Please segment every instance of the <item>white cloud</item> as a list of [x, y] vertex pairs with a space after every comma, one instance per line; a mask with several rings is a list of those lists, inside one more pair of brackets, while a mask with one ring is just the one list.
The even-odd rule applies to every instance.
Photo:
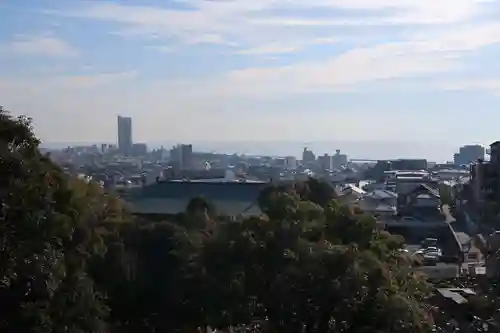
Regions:
[[290, 53], [298, 51], [301, 47], [294, 45], [289, 45], [277, 43], [270, 43], [272, 44], [263, 45], [248, 49], [242, 50], [236, 52], [237, 54], [246, 55], [262, 55], [275, 54]]
[[[481, 6], [491, 0], [443, 0], [438, 2], [429, 0], [319, 0], [311, 2], [302, 0], [250, 0], [228, 1], [186, 0], [177, 2], [190, 6], [192, 10], [179, 10], [141, 6], [132, 6], [115, 3], [85, 2], [82, 8], [63, 14], [82, 18], [102, 20], [121, 24], [124, 33], [152, 36], [164, 40], [155, 48], [162, 52], [176, 51], [176, 44], [170, 41], [179, 41], [185, 44], [229, 44], [231, 52], [243, 55], [272, 55], [297, 52], [316, 44], [335, 43], [343, 38], [332, 32], [331, 36], [325, 37], [325, 28], [320, 31], [297, 27], [286, 28], [288, 18], [283, 16], [265, 21], [271, 15], [265, 10], [290, 9], [305, 9], [313, 7], [329, 9], [355, 10], [351, 15], [328, 20], [323, 24], [340, 25], [362, 24], [362, 17], [369, 24], [390, 25], [409, 24], [426, 26], [410, 30], [411, 34], [395, 40], [389, 36], [385, 42], [372, 46], [356, 47], [326, 59], [311, 62], [305, 59], [287, 66], [239, 69], [204, 81], [168, 82], [172, 90], [198, 92], [204, 96], [216, 96], [222, 98], [232, 95], [249, 96], [256, 98], [297, 93], [341, 91], [349, 90], [359, 84], [379, 80], [430, 75], [460, 68], [463, 54], [490, 45], [500, 43], [500, 23], [473, 21], [481, 11]], [[303, 17], [300, 21], [323, 22]]]
[[307, 4], [304, 2], [299, 2], [305, 7], [329, 7], [334, 9], [361, 10], [369, 10], [368, 14], [359, 15], [348, 18], [337, 17], [329, 19], [313, 19], [282, 17], [266, 18], [254, 21], [261, 24], [295, 26], [359, 26], [382, 25], [437, 25], [459, 23], [467, 20], [473, 17], [479, 13], [482, 5], [493, 0], [443, 0], [439, 1], [425, 0], [404, 0], [400, 1], [384, 0], [356, 0], [352, 1], [346, 0], [337, 1], [331, 0], [325, 0]]
[[293, 42], [275, 42], [246, 49], [235, 52], [238, 54], [247, 55], [269, 55], [276, 54], [291, 53], [299, 51], [309, 46], [321, 44], [328, 44], [337, 42], [337, 39], [324, 37], [322, 38], [316, 38], [308, 40], [301, 41], [297, 40]]
[[[314, 92], [330, 92], [351, 90], [361, 83], [373, 82], [379, 80], [409, 77], [430, 76], [440, 73], [444, 73], [461, 68], [462, 64], [462, 56], [467, 52], [473, 51], [486, 46], [500, 43], [500, 24], [486, 24], [473, 26], [464, 26], [452, 33], [446, 30], [440, 31], [433, 31], [434, 38], [430, 40], [421, 35], [417, 34], [411, 40], [381, 44], [375, 46], [353, 49], [323, 61], [308, 61], [297, 62], [289, 66], [254, 68], [234, 70], [224, 77], [200, 84], [198, 88], [196, 85], [184, 90], [194, 91], [199, 90], [219, 96], [239, 95], [254, 98]], [[274, 45], [275, 48], [249, 50], [257, 53], [287, 51], [291, 49], [279, 49], [279, 45]]]
[[[457, 67], [462, 52], [475, 50], [500, 41], [500, 26], [497, 22], [489, 23], [477, 19], [492, 0], [322, 0], [309, 1], [301, 0], [240, 0], [228, 1], [178, 0], [177, 3], [191, 8], [180, 10], [164, 7], [135, 6], [115, 3], [85, 2], [82, 7], [63, 13], [70, 16], [116, 23], [121, 27], [121, 34], [160, 39], [157, 50], [170, 52], [179, 46], [205, 43], [231, 46], [226, 52], [244, 55], [264, 56], [299, 52], [314, 44], [330, 44], [339, 40], [364, 41], [370, 25], [392, 27], [402, 25], [413, 26], [403, 36], [395, 37], [396, 29], [384, 34], [386, 41], [379, 45], [354, 48], [346, 53], [315, 63], [297, 63], [289, 68], [261, 69], [248, 69], [229, 75], [229, 86], [236, 84], [236, 90], [286, 91], [286, 87], [293, 87], [293, 91], [306, 91], [312, 89], [343, 89], [347, 86], [372, 80], [443, 72]], [[310, 15], [296, 17], [284, 15], [283, 10], [295, 10], [299, 13], [312, 8], [321, 9], [324, 14], [321, 19]], [[365, 27], [361, 30], [344, 30], [340, 33], [338, 27]], [[342, 15], [338, 10], [352, 11], [347, 15]], [[325, 36], [328, 26], [332, 26], [330, 34]]]
[[127, 71], [129, 72], [109, 73], [103, 73], [92, 75], [61, 76], [52, 78], [47, 82], [39, 82], [43, 85], [43, 89], [47, 90], [57, 88], [73, 90], [88, 89], [97, 89], [103, 86], [107, 86], [115, 84], [119, 84], [130, 80], [136, 77], [137, 73], [134, 71]]
[[18, 79], [6, 78], [2, 79], [0, 76], [0, 88], [7, 90], [20, 90], [24, 89], [36, 93], [43, 93], [48, 91], [69, 92], [67, 91], [74, 92], [99, 89], [105, 86], [109, 89], [109, 86], [126, 82], [136, 77], [137, 72], [132, 71], [127, 72], [109, 73], [104, 73], [84, 75], [70, 75], [48, 76], [44, 76], [32, 78]]
[[[64, 13], [70, 16], [114, 22], [123, 26], [122, 34], [172, 39], [182, 43], [208, 42], [218, 44], [225, 43], [242, 45], [244, 47], [259, 47], [284, 38], [289, 40], [320, 37], [307, 27], [322, 26], [411, 25], [434, 25], [459, 24], [467, 21], [480, 14], [484, 4], [493, 0], [398, 0], [317, 0], [313, 1], [297, 0], [245, 0], [223, 1], [187, 0], [179, 3], [189, 6], [192, 10], [176, 10], [164, 7], [160, 8], [143, 6], [134, 6], [114, 3], [86, 2], [86, 6]], [[307, 9], [311, 8], [324, 9], [331, 16], [320, 19], [313, 17], [292, 17], [280, 14], [280, 10]], [[352, 10], [352, 14], [343, 17], [335, 9]]]
[[441, 89], [445, 90], [454, 91], [488, 91], [492, 92], [496, 94], [500, 94], [500, 80], [496, 79], [469, 79], [467, 80], [461, 80], [440, 82], [436, 86]]
[[73, 57], [79, 54], [78, 50], [68, 43], [58, 38], [46, 36], [20, 36], [20, 37], [3, 46], [2, 49], [6, 52], [13, 53], [18, 55], [33, 56], [56, 57]]

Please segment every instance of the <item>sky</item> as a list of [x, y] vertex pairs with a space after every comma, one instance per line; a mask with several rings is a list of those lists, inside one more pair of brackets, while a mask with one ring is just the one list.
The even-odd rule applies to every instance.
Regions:
[[[398, 154], [415, 155], [417, 141], [420, 151], [434, 158], [450, 159], [454, 149], [463, 144], [475, 143], [488, 144], [500, 138], [500, 0], [124, 0], [120, 1], [0, 0], [0, 105], [14, 114], [23, 114], [33, 118], [36, 134], [45, 142], [116, 142], [117, 115], [131, 116], [133, 120], [133, 139], [138, 142], [216, 142], [227, 145], [232, 142], [250, 142], [263, 148], [266, 142], [332, 142], [337, 144], [319, 149], [333, 151], [345, 142], [356, 143], [360, 154], [368, 155], [378, 141], [379, 155]], [[392, 152], [389, 143], [398, 146], [399, 152]]]

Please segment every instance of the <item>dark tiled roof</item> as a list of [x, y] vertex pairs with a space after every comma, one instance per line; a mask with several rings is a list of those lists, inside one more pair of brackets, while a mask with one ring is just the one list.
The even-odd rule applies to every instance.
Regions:
[[223, 182], [219, 183], [201, 182], [164, 182], [154, 184], [144, 187], [132, 194], [133, 199], [147, 198], [180, 199], [190, 199], [194, 197], [203, 196], [210, 200], [245, 201], [253, 202], [257, 199], [260, 192], [268, 184], [260, 183], [239, 183]]
[[420, 184], [411, 190], [406, 193], [403, 194], [406, 195], [411, 195], [418, 194], [424, 192], [426, 192], [431, 195], [437, 198], [440, 198], [439, 192], [440, 191], [427, 184], [423, 183]]
[[369, 197], [375, 199], [390, 199], [397, 198], [397, 194], [395, 192], [387, 190], [380, 189], [376, 189], [371, 192], [368, 193], [364, 196]]
[[175, 214], [184, 212], [188, 204], [191, 199], [200, 196], [204, 197], [215, 205], [217, 213], [224, 215], [257, 215], [262, 213], [257, 205], [257, 201], [259, 193], [268, 184], [262, 183], [225, 183], [181, 182], [164, 182], [150, 185], [136, 190], [126, 199], [130, 203], [130, 208], [133, 213], [154, 214]]
[[414, 191], [421, 190], [426, 190], [430, 194], [438, 198], [440, 197], [439, 192], [438, 190], [433, 188], [430, 186], [426, 184], [422, 184]]
[[[181, 198], [177, 199], [173, 198], [145, 198], [141, 199], [135, 200], [130, 203], [130, 208], [133, 213], [141, 214], [175, 214], [185, 212], [185, 211], [190, 199], [186, 198]], [[223, 200], [213, 200], [212, 203], [213, 203], [218, 214], [231, 216], [242, 215], [246, 216], [253, 215], [259, 215], [262, 213], [259, 208], [256, 202], [247, 201]]]

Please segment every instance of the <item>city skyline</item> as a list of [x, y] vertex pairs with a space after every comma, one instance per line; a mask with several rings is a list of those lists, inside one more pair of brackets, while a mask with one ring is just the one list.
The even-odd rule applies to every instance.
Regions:
[[[427, 0], [405, 0], [396, 2], [387, 0], [291, 1], [258, 0], [250, 1], [157, 0], [105, 1], [44, 1], [26, 0], [21, 4], [17, 1], [5, 1], [0, 4], [0, 104], [15, 114], [25, 114], [33, 118], [36, 134], [45, 142], [116, 142], [116, 114], [126, 114], [134, 119], [133, 139], [138, 142], [254, 142], [256, 146], [270, 142], [295, 142], [299, 152], [304, 142], [392, 142], [380, 148], [379, 156], [418, 155], [414, 145], [427, 146], [427, 155], [450, 160], [460, 145], [479, 143], [487, 145], [497, 139], [500, 64], [496, 61], [500, 39], [500, 23], [493, 18], [500, 9], [500, 1], [474, 0], [435, 1]], [[391, 146], [399, 141], [421, 142], [394, 150]], [[337, 147], [348, 153], [350, 149], [339, 144], [332, 147], [332, 154]]]
[[[408, 142], [347, 142], [343, 141], [303, 142], [227, 142], [193, 141], [184, 143], [172, 141], [162, 141], [158, 142], [145, 142], [149, 149], [157, 149], [163, 146], [167, 151], [178, 144], [192, 144], [194, 152], [210, 152], [228, 154], [236, 153], [249, 155], [290, 156], [294, 156], [300, 159], [302, 155], [303, 148], [306, 147], [313, 151], [318, 157], [325, 153], [334, 155], [339, 148], [342, 154], [347, 154], [349, 158], [358, 159], [388, 160], [402, 158], [425, 158], [430, 161], [441, 163], [453, 161], [453, 155], [459, 151], [460, 145], [456, 145], [443, 143], [435, 143], [435, 149], [431, 150], [428, 149], [428, 143]], [[41, 144], [46, 148], [60, 149], [70, 146], [100, 145], [102, 142], [67, 142], [65, 143]], [[117, 144], [114, 141], [106, 143]]]

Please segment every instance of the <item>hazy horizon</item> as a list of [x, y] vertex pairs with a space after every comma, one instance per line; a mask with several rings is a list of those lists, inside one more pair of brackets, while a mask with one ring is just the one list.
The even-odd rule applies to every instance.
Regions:
[[[453, 161], [453, 154], [456, 153], [461, 145], [456, 145], [444, 142], [398, 142], [380, 141], [364, 142], [360, 141], [356, 142], [352, 141], [319, 141], [315, 142], [299, 141], [240, 141], [224, 142], [208, 141], [202, 142], [198, 141], [182, 142], [186, 144], [192, 143], [194, 151], [225, 153], [230, 154], [234, 153], [250, 155], [293, 156], [300, 158], [304, 147], [307, 147], [315, 152], [316, 155], [322, 155], [325, 153], [334, 154], [337, 149], [341, 149], [341, 153], [346, 154], [351, 158], [358, 159], [362, 158], [375, 160], [380, 159], [415, 158], [425, 158], [430, 161], [439, 162]], [[69, 146], [100, 144], [106, 142], [68, 142], [64, 143], [43, 143], [42, 147], [46, 148], [59, 149]], [[180, 142], [166, 141], [161, 141], [145, 142], [149, 149], [153, 149], [162, 147], [169, 149]]]

